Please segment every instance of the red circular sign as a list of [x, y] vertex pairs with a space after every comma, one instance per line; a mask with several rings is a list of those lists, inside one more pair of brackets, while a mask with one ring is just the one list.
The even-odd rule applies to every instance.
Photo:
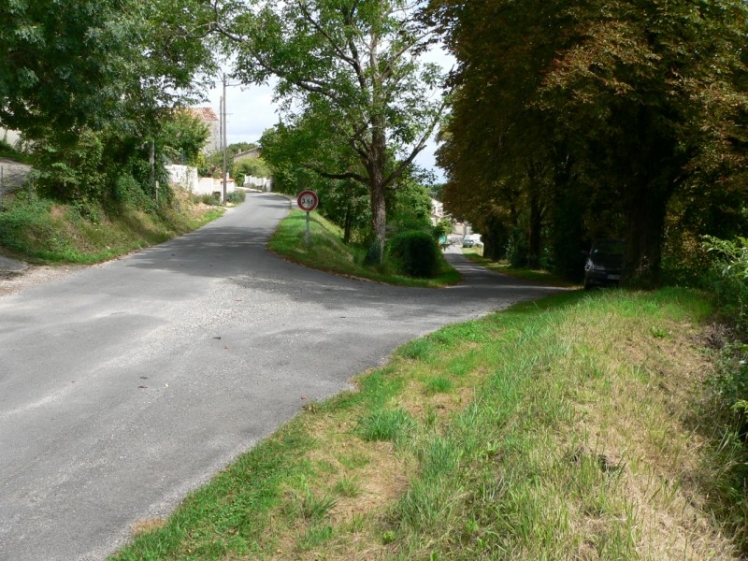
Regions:
[[309, 190], [305, 190], [299, 194], [297, 199], [297, 203], [300, 209], [307, 212], [310, 212], [316, 209], [319, 203], [319, 199], [317, 194], [313, 191]]

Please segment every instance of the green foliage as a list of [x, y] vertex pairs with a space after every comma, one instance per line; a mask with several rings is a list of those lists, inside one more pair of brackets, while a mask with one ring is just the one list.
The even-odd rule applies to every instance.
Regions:
[[228, 203], [238, 204], [244, 202], [246, 198], [246, 192], [242, 190], [238, 189], [234, 191], [229, 193], [228, 193], [226, 198]]
[[0, 246], [29, 257], [52, 262], [91, 263], [109, 259], [154, 244], [159, 243], [196, 228], [220, 215], [213, 213], [197, 219], [164, 202], [158, 208], [152, 201], [148, 206], [136, 201], [144, 195], [139, 185], [124, 176], [118, 184], [122, 197], [114, 208], [106, 208], [95, 203], [82, 204], [78, 202], [63, 205], [59, 201], [38, 197], [31, 188], [20, 191], [4, 199], [3, 209], [0, 213]]
[[438, 240], [444, 238], [453, 232], [454, 225], [452, 220], [447, 218], [441, 218], [433, 230], [433, 236]]
[[[423, 148], [440, 120], [443, 108], [438, 92], [442, 76], [436, 65], [422, 63], [420, 59], [433, 39], [433, 29], [417, 16], [418, 5], [389, 0], [362, 3], [331, 0], [281, 3], [265, 0], [253, 0], [248, 3], [227, 3], [230, 46], [236, 50], [236, 76], [246, 83], [264, 83], [271, 77], [277, 77], [276, 93], [297, 127], [305, 119], [305, 139], [317, 136], [326, 139], [319, 147], [320, 157], [312, 153], [310, 144], [304, 140], [311, 158], [297, 161], [299, 165], [327, 179], [355, 181], [367, 189], [370, 197], [372, 235], [379, 243], [378, 261], [382, 261], [387, 225], [386, 195]], [[284, 171], [271, 156], [269, 160], [284, 181]], [[300, 175], [292, 173], [289, 180], [298, 179]]]
[[116, 206], [132, 207], [147, 210], [155, 210], [156, 206], [154, 198], [148, 196], [144, 191], [140, 183], [130, 173], [124, 172], [120, 176], [116, 178], [113, 193], [113, 201]]
[[431, 215], [432, 207], [430, 191], [426, 185], [428, 180], [425, 173], [418, 168], [414, 166], [402, 174], [398, 180], [396, 189], [388, 193], [387, 201], [389, 217], [388, 226], [397, 230], [414, 229], [432, 230]]
[[713, 257], [713, 277], [711, 288], [717, 297], [719, 308], [728, 321], [736, 327], [743, 337], [748, 337], [748, 239], [739, 237], [734, 240], [722, 240], [708, 235], [702, 244]]
[[421, 278], [430, 278], [438, 274], [441, 258], [441, 253], [437, 241], [431, 233], [421, 230], [406, 231], [396, 235], [389, 243], [389, 255], [397, 261], [400, 265], [402, 272], [408, 275]]
[[185, 111], [179, 110], [166, 115], [160, 123], [161, 127], [158, 136], [158, 143], [163, 152], [164, 157], [174, 163], [193, 166], [197, 165], [201, 151], [209, 136], [209, 131], [206, 125], [196, 117]]
[[7, 158], [23, 163], [33, 165], [34, 161], [32, 157], [28, 154], [20, 151], [13, 147], [3, 139], [0, 139], [0, 157]]
[[[199, 175], [203, 177], [213, 177], [217, 178], [221, 177], [224, 163], [224, 155], [222, 149], [207, 155], [201, 154], [198, 156], [196, 164], [198, 168]], [[255, 143], [240, 142], [231, 144], [226, 147], [226, 164], [228, 175], [235, 178], [235, 173], [241, 173], [235, 171], [234, 157], [241, 152], [258, 147]], [[271, 172], [267, 177], [273, 176]]]
[[[725, 344], [719, 353], [715, 376], [709, 380], [714, 401], [714, 414], [719, 415], [725, 425], [730, 426], [734, 431], [745, 427], [739, 426], [746, 422], [745, 407], [734, 408], [737, 404], [748, 399], [748, 345], [734, 342]], [[736, 425], [736, 420], [740, 422]]]
[[0, 68], [0, 122], [10, 128], [23, 131], [31, 140], [45, 138], [51, 129], [60, 138], [74, 139], [78, 131], [85, 128], [100, 129], [109, 121], [123, 118], [141, 126], [159, 112], [159, 107], [172, 106], [178, 101], [188, 99], [197, 78], [197, 71], [212, 69], [212, 54], [208, 44], [197, 39], [199, 25], [207, 23], [210, 11], [199, 2], [192, 0], [154, 0], [148, 3], [129, 0], [36, 0], [32, 2], [6, 2], [0, 5], [0, 19], [4, 27], [0, 40], [0, 58], [5, 62]]
[[78, 135], [74, 143], [59, 143], [52, 137], [39, 142], [36, 147], [38, 165], [34, 173], [34, 179], [42, 194], [61, 200], [76, 201], [84, 204], [100, 201], [103, 197], [106, 184], [106, 176], [102, 169], [104, 146], [101, 135], [89, 130], [85, 130]]
[[220, 193], [212, 193], [210, 194], [206, 194], [200, 195], [198, 199], [202, 203], [206, 205], [213, 206], [217, 206], [221, 204], [221, 197]]
[[145, 3], [132, 0], [40, 0], [0, 5], [4, 31], [0, 36], [0, 87], [0, 125], [21, 131], [35, 151], [35, 178], [43, 195], [92, 209], [100, 203], [107, 205], [125, 200], [146, 202], [135, 190], [133, 179], [149, 197], [155, 197], [155, 181], [161, 184], [160, 197], [168, 203], [172, 196], [163, 167], [167, 160], [193, 162], [206, 134], [203, 126], [174, 107], [192, 102], [195, 93], [204, 83], [204, 72], [213, 68], [213, 55], [208, 41], [199, 40], [205, 35], [199, 28], [208, 23], [212, 12], [198, 0], [155, 0]]
[[[315, 212], [311, 213], [311, 244], [305, 243], [306, 221], [305, 212], [294, 211], [282, 221], [269, 243], [269, 248], [290, 260], [302, 263], [311, 267], [344, 275], [370, 279], [387, 283], [408, 286], [442, 287], [457, 282], [460, 277], [459, 273], [449, 266], [440, 254], [440, 273], [438, 277], [425, 279], [403, 275], [398, 268], [398, 264], [391, 261], [367, 263], [365, 259], [366, 250], [360, 246], [342, 243], [340, 228], [320, 216]], [[370, 253], [374, 254], [379, 251], [376, 242]]]
[[240, 183], [242, 183], [245, 176], [262, 177], [273, 177], [272, 167], [262, 158], [243, 158], [233, 163], [233, 177]]
[[369, 198], [366, 186], [353, 178], [331, 179], [320, 172], [325, 168], [354, 173], [360, 171], [360, 165], [338, 146], [323, 128], [319, 127], [312, 118], [306, 116], [292, 120], [292, 124], [281, 124], [264, 132], [261, 140], [263, 156], [274, 169], [274, 190], [294, 195], [305, 189], [315, 190], [320, 198], [319, 213], [343, 228], [343, 243], [360, 242], [367, 239], [371, 216]]
[[33, 251], [35, 247], [42, 248], [46, 250], [58, 250], [63, 248], [55, 225], [50, 214], [51, 202], [40, 199], [28, 193], [16, 195], [15, 200], [0, 213], [0, 246], [4, 247], [22, 254], [27, 254]]
[[449, 212], [478, 224], [484, 216], [501, 213], [506, 229], [524, 228], [529, 257], [534, 261], [544, 254], [538, 243], [545, 245], [557, 271], [571, 274], [577, 269], [575, 255], [592, 237], [627, 235], [625, 274], [628, 278], [658, 279], [665, 235], [687, 230], [691, 235], [712, 234], [728, 237], [745, 232], [746, 220], [739, 215], [745, 199], [745, 128], [748, 104], [744, 39], [748, 30], [748, 6], [739, 0], [695, 4], [687, 0], [648, 0], [543, 2], [445, 0], [431, 3], [431, 15], [441, 24], [448, 46], [457, 59], [452, 116], [442, 135], [439, 163], [451, 174], [443, 196]]

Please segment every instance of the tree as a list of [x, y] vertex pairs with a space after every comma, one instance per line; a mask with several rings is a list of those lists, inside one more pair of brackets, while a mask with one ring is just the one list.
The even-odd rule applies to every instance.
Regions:
[[555, 237], [574, 232], [573, 221], [579, 225], [574, 235], [590, 236], [606, 228], [616, 229], [627, 238], [625, 275], [655, 278], [660, 268], [665, 219], [673, 197], [695, 190], [709, 201], [726, 189], [746, 193], [740, 169], [746, 156], [742, 129], [747, 111], [745, 52], [747, 9], [744, 2], [735, 0], [695, 3], [684, 0], [647, 0], [526, 2], [445, 0], [432, 2], [433, 16], [440, 22], [460, 66], [454, 78], [458, 86], [449, 140], [442, 154], [456, 189], [468, 189], [467, 178], [477, 178], [482, 193], [505, 207], [511, 202], [497, 187], [517, 185], [523, 209], [530, 209], [532, 180], [523, 187], [516, 171], [544, 170], [541, 176], [550, 186], [538, 194], [547, 208], [546, 227]]
[[309, 114], [293, 119], [293, 124], [280, 124], [264, 132], [261, 142], [264, 158], [274, 167], [274, 189], [291, 194], [297, 193], [304, 189], [312, 189], [318, 192], [320, 199], [320, 212], [343, 229], [343, 240], [347, 245], [371, 222], [366, 186], [352, 179], [330, 179], [312, 171], [316, 169], [333, 169], [355, 173], [360, 170], [360, 161], [331, 139]]
[[140, 110], [171, 106], [185, 99], [185, 94], [193, 91], [198, 71], [212, 67], [212, 57], [208, 45], [199, 40], [209, 14], [197, 0], [155, 0], [145, 3], [132, 0], [19, 0], [0, 4], [0, 20], [4, 21], [0, 39], [0, 123], [7, 127], [23, 131], [27, 138], [36, 139], [54, 133], [73, 133], [81, 127], [101, 128], [106, 121], [120, 117], [127, 104]]
[[441, 116], [443, 105], [438, 89], [441, 77], [437, 66], [419, 63], [419, 59], [435, 39], [430, 27], [415, 18], [419, 3], [402, 0], [293, 0], [281, 3], [263, 0], [236, 2], [228, 0], [216, 8], [231, 22], [222, 30], [236, 51], [235, 75], [246, 83], [262, 83], [274, 75], [277, 79], [276, 94], [284, 103], [287, 113], [312, 115], [327, 136], [360, 163], [359, 169], [314, 168], [315, 173], [330, 179], [353, 180], [367, 187], [370, 199], [372, 233], [378, 244], [379, 260], [383, 257], [387, 222], [386, 194], [426, 145]]
[[[200, 73], [210, 71], [215, 65], [209, 43], [201, 40], [211, 28], [208, 6], [199, 0], [154, 0], [150, 2], [131, 0], [15, 0], [0, 5], [3, 27], [0, 36], [0, 125], [21, 131], [40, 153], [38, 165], [49, 194], [61, 198], [90, 200], [105, 196], [104, 178], [99, 186], [81, 179], [74, 167], [99, 168], [96, 178], [110, 177], [112, 173], [132, 167], [134, 158], [153, 159], [158, 156], [144, 149], [168, 145], [160, 140], [170, 132], [162, 129], [175, 123], [174, 107], [192, 102], [204, 82]], [[155, 177], [151, 172], [145, 176], [152, 187]], [[181, 144], [180, 151], [196, 139]]]
[[171, 162], [193, 166], [197, 164], [201, 151], [208, 139], [210, 133], [206, 125], [198, 118], [185, 110], [177, 110], [164, 116], [161, 125], [161, 130], [156, 142], [157, 146]]

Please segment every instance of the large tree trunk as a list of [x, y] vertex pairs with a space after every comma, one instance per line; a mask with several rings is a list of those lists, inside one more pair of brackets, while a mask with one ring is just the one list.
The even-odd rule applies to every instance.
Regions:
[[508, 240], [508, 231], [501, 217], [494, 213], [490, 213], [482, 222], [481, 226], [483, 233], [482, 240], [484, 244], [483, 252], [483, 256], [495, 262], [505, 258], [506, 256], [506, 248]]
[[383, 262], [386, 237], [386, 209], [385, 190], [382, 181], [377, 182], [373, 179], [370, 185], [372, 220], [371, 218], [372, 230], [378, 250], [377, 263]]
[[[668, 203], [676, 187], [685, 160], [678, 150], [678, 144], [670, 129], [658, 127], [658, 115], [651, 108], [639, 108], [635, 118], [628, 121], [636, 126], [630, 137], [639, 139], [635, 145], [624, 145], [617, 155], [624, 164], [620, 167], [628, 166], [630, 179], [625, 188], [624, 196], [626, 201], [626, 245], [622, 275], [624, 282], [653, 287], [659, 280], [666, 213]], [[625, 113], [620, 119], [625, 122]]]
[[654, 285], [658, 279], [661, 267], [661, 253], [667, 204], [671, 191], [663, 192], [652, 186], [640, 186], [632, 197], [628, 210], [625, 255], [623, 271], [624, 281], [640, 283], [646, 286]]
[[527, 264], [529, 268], [534, 269], [539, 267], [542, 248], [542, 241], [541, 236], [543, 213], [539, 198], [535, 192], [531, 190], [530, 197], [530, 217], [528, 241], [528, 249]]
[[386, 196], [385, 177], [387, 157], [386, 152], [386, 139], [384, 133], [384, 117], [376, 120], [372, 135], [371, 156], [369, 167], [369, 182], [372, 215], [371, 222], [372, 232], [375, 238], [378, 249], [377, 263], [383, 262], [386, 237]]
[[352, 209], [352, 205], [350, 197], [350, 189], [347, 190], [346, 204], [346, 208], [344, 222], [344, 232], [343, 243], [347, 245], [350, 241], [351, 235], [353, 214]]

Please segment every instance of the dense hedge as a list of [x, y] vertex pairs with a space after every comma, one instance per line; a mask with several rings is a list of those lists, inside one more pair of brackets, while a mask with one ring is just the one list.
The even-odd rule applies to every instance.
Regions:
[[437, 241], [431, 233], [419, 230], [401, 232], [391, 240], [389, 246], [389, 256], [397, 262], [402, 272], [410, 276], [422, 278], [430, 278], [438, 275], [441, 253]]

